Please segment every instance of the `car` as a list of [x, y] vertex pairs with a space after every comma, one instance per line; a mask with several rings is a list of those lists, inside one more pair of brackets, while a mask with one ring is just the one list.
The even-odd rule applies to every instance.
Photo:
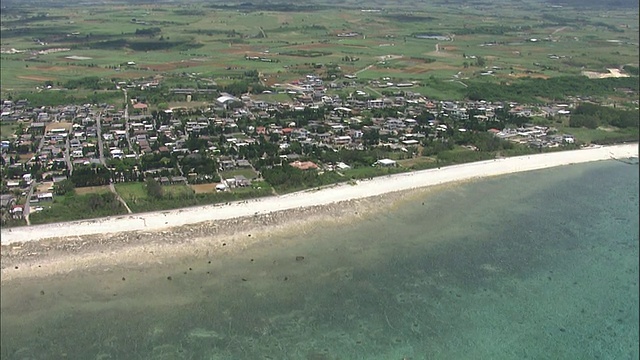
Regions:
[[36, 207], [35, 206], [34, 211], [41, 211], [45, 209], [42, 207]]

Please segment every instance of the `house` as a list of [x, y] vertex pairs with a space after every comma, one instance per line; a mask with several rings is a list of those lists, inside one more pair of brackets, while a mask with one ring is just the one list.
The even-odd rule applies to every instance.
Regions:
[[15, 219], [21, 219], [23, 218], [24, 210], [24, 205], [13, 205], [12, 209], [11, 210], [12, 217]]
[[575, 139], [573, 135], [563, 134], [562, 137], [563, 142], [571, 144], [575, 143]]
[[33, 135], [44, 135], [45, 131], [45, 123], [41, 122], [33, 122], [29, 127], [29, 133]]
[[236, 166], [239, 167], [251, 167], [251, 163], [248, 160], [244, 159], [240, 159], [236, 160]]
[[14, 196], [10, 194], [4, 194], [0, 195], [0, 209], [8, 209], [12, 208], [13, 205], [15, 205], [16, 200]]
[[137, 103], [133, 105], [133, 107], [134, 109], [139, 110], [146, 111], [148, 107], [148, 105], [143, 103]]
[[249, 186], [251, 185], [251, 181], [244, 176], [242, 175], [235, 175], [234, 178], [235, 185], [238, 187], [244, 187]]
[[220, 162], [220, 167], [222, 171], [229, 170], [235, 168], [236, 162], [230, 159], [222, 159]]
[[350, 136], [346, 135], [344, 136], [338, 136], [334, 138], [334, 144], [339, 145], [345, 145], [350, 143], [352, 139], [351, 138]]
[[173, 184], [177, 184], [182, 183], [186, 184], [187, 180], [187, 178], [183, 176], [173, 176], [170, 178], [170, 182]]
[[37, 194], [37, 198], [39, 202], [42, 201], [52, 201], [53, 199], [53, 194], [50, 192], [46, 192], [48, 193], [41, 193]]
[[381, 159], [377, 161], [374, 163], [374, 167], [376, 165], [384, 167], [393, 167], [397, 166], [397, 162], [393, 160], [389, 159]]
[[291, 166], [297, 168], [301, 170], [316, 169], [318, 169], [318, 166], [314, 163], [310, 161], [303, 162], [299, 161], [295, 161], [288, 164]]

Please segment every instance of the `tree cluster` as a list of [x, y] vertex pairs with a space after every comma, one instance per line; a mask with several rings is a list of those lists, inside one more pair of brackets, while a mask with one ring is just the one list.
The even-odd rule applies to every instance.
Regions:
[[571, 115], [569, 123], [570, 127], [584, 127], [594, 129], [600, 126], [605, 125], [613, 126], [621, 128], [636, 128], [640, 125], [639, 114], [638, 110], [633, 111], [629, 110], [624, 110], [587, 103], [583, 103], [576, 108]]
[[110, 183], [111, 175], [110, 171], [102, 165], [95, 166], [89, 165], [82, 165], [74, 168], [73, 174], [71, 175], [70, 179], [73, 183], [75, 187], [79, 187], [96, 186], [107, 185]]

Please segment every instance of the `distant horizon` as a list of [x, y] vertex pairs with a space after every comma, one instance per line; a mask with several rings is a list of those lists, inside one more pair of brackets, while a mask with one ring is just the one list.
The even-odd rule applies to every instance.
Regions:
[[[39, 7], [48, 5], [52, 7], [95, 6], [122, 5], [156, 5], [179, 4], [190, 5], [202, 4], [211, 6], [236, 7], [242, 6], [247, 8], [254, 7], [258, 10], [265, 5], [269, 6], [278, 5], [288, 5], [299, 10], [300, 8], [317, 6], [349, 8], [396, 9], [400, 6], [405, 5], [411, 7], [415, 6], [414, 2], [404, 1], [395, 2], [390, 5], [373, 1], [369, 3], [365, 2], [321, 1], [299, 1], [293, 2], [289, 0], [275, 1], [244, 1], [240, 0], [235, 2], [221, 1], [157, 0], [119, 0], [85, 1], [81, 0], [75, 1], [49, 0], [3, 0], [1, 9], [9, 9], [9, 7], [24, 8], [35, 6]], [[588, 9], [596, 9], [600, 8], [611, 9], [619, 9], [623, 8], [638, 9], [640, 5], [638, 1], [632, 0], [611, 0], [607, 1], [593, 0], [534, 0], [524, 3], [520, 1], [510, 0], [489, 1], [437, 0], [430, 3], [432, 5], [449, 5], [454, 6], [459, 5], [474, 6], [493, 5], [501, 3], [527, 4], [536, 3]]]

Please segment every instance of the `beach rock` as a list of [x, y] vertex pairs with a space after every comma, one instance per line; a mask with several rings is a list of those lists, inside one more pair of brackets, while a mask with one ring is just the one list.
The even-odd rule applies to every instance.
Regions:
[[35, 359], [34, 352], [30, 348], [24, 347], [15, 352], [14, 354], [14, 358], [17, 359]]
[[200, 328], [195, 328], [189, 332], [189, 337], [194, 338], [207, 338], [220, 339], [224, 338], [220, 334], [213, 330], [211, 330]]
[[159, 346], [154, 347], [151, 353], [151, 359], [162, 360], [170, 360], [181, 359], [185, 358], [185, 354], [183, 350], [176, 345], [168, 344], [164, 344]]

